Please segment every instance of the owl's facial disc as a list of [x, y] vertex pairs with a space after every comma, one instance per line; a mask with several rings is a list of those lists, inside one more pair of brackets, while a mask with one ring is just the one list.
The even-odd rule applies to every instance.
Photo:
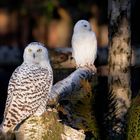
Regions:
[[82, 22], [83, 26], [86, 30], [91, 31], [92, 30], [90, 24], [85, 22]]
[[48, 59], [48, 52], [46, 48], [40, 44], [38, 43], [30, 43], [25, 49], [24, 54], [23, 58], [24, 56], [24, 61], [31, 64], [39, 64], [50, 61]]
[[80, 20], [75, 24], [74, 28], [74, 31], [79, 32], [91, 31], [91, 26], [89, 22], [85, 20]]

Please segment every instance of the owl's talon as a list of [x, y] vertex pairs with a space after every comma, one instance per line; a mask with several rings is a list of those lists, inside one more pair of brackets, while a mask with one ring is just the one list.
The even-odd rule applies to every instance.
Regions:
[[97, 69], [94, 64], [91, 64], [87, 67], [93, 71], [93, 73], [97, 73]]
[[95, 73], [97, 73], [97, 69], [94, 64], [93, 66], [92, 64], [92, 68]]

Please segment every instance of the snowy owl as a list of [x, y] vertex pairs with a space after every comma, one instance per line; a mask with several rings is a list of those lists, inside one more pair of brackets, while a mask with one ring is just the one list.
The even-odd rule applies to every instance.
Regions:
[[1, 126], [5, 133], [6, 132], [10, 130], [12, 130], [13, 131], [21, 122], [27, 118], [32, 115], [39, 116], [46, 110], [47, 100], [51, 95], [49, 94], [52, 86], [53, 78], [53, 74], [51, 66], [49, 61], [47, 49], [43, 46], [43, 44], [36, 42], [32, 42], [25, 48], [23, 57], [24, 61], [23, 62], [20, 66], [16, 68], [11, 77], [9, 82], [8, 91], [8, 95], [4, 114], [4, 118]]
[[75, 24], [72, 38], [72, 48], [73, 50], [72, 55], [74, 58], [76, 62], [77, 67], [89, 66], [94, 66], [95, 69], [96, 70], [95, 66], [94, 65], [94, 62], [96, 58], [97, 54], [97, 41], [95, 33], [92, 31], [91, 26], [89, 22], [85, 20], [80, 20]]

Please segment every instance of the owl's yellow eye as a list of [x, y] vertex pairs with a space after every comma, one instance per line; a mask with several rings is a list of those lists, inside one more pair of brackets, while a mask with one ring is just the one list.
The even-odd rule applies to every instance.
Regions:
[[29, 52], [32, 52], [32, 49], [28, 49]]
[[38, 49], [37, 52], [42, 52], [42, 49]]

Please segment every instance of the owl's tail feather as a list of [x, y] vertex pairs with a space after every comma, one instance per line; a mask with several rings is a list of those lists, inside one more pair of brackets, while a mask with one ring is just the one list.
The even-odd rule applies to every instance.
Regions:
[[0, 126], [0, 140], [9, 140], [14, 139], [15, 136], [13, 132], [11, 131], [4, 131], [6, 130], [2, 128], [4, 127]]
[[9, 126], [8, 127], [9, 123], [8, 125], [8, 120], [6, 119], [4, 119], [1, 125], [1, 127], [0, 127], [3, 132], [6, 133], [9, 131], [10, 131], [14, 130], [12, 129], [13, 127], [13, 125]]
[[3, 130], [2, 126], [0, 126], [0, 140], [6, 140], [7, 139], [6, 134]]

